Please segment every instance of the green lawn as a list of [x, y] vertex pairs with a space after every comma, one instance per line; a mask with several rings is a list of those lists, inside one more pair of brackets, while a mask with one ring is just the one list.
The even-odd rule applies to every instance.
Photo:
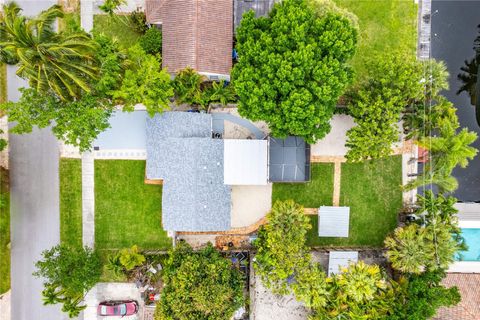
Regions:
[[94, 32], [98, 32], [103, 33], [114, 38], [118, 40], [120, 45], [124, 48], [128, 48], [136, 44], [141, 35], [134, 30], [130, 25], [127, 16], [114, 16], [112, 17], [108, 15], [94, 15]]
[[360, 163], [348, 163], [342, 164], [342, 168], [340, 200], [340, 205], [350, 207], [350, 229], [348, 238], [318, 238], [318, 225], [317, 216], [311, 216], [312, 228], [308, 235], [308, 244], [312, 246], [358, 246], [381, 247], [385, 238], [397, 225], [397, 215], [402, 206], [401, 175], [401, 156], [394, 156], [382, 160], [368, 161]]
[[[0, 63], [0, 103], [2, 103], [6, 101], [7, 92], [6, 75], [6, 65]], [[0, 110], [0, 116], [2, 115]]]
[[59, 164], [60, 178], [60, 235], [61, 243], [64, 244], [76, 247], [82, 247], [82, 192], [81, 169], [81, 159], [61, 159]]
[[162, 228], [161, 219], [161, 213], [162, 185], [148, 185], [144, 184], [145, 170], [145, 161], [117, 160], [95, 160], [95, 245], [97, 249], [103, 250], [107, 249], [111, 250], [129, 247], [135, 244], [144, 249], [168, 249], [171, 245], [171, 240]]
[[0, 167], [0, 207], [0, 294], [4, 293], [10, 289], [10, 210], [9, 177], [8, 172], [4, 168]]
[[415, 54], [417, 34], [417, 6], [413, 0], [334, 0], [338, 5], [347, 9], [357, 15], [360, 29], [358, 45], [356, 54], [353, 59], [352, 64], [356, 73], [357, 79], [361, 79], [366, 73], [366, 62], [376, 55], [388, 52], [394, 50], [399, 50], [413, 55]]
[[322, 205], [332, 205], [333, 195], [333, 182], [334, 166], [330, 163], [312, 163], [311, 174], [312, 178], [310, 182], [304, 183], [277, 183], [273, 184], [272, 201], [281, 200], [293, 199], [298, 203], [307, 208], [316, 208]]

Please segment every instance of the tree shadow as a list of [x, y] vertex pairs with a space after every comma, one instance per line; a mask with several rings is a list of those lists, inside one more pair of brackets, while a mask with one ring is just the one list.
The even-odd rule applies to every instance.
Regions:
[[[457, 77], [463, 84], [457, 92], [457, 95], [466, 92], [470, 97], [470, 101], [471, 105], [475, 107], [476, 120], [478, 125], [480, 126], [480, 67], [480, 34], [474, 41], [473, 51], [475, 51], [475, 55], [472, 59], [464, 61], [464, 65], [460, 68], [462, 72], [457, 75]], [[480, 33], [480, 25], [478, 25], [479, 31]]]

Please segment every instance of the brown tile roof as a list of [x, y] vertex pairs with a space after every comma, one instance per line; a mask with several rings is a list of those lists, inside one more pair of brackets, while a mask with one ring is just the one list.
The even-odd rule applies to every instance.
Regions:
[[480, 274], [449, 273], [443, 281], [443, 284], [448, 287], [456, 286], [459, 288], [461, 295], [461, 302], [456, 306], [449, 308], [442, 308], [437, 311], [437, 316], [432, 319], [439, 320], [480, 320]]
[[147, 21], [151, 23], [162, 23], [163, 42], [162, 53], [163, 65], [172, 73], [189, 66], [200, 72], [223, 74], [229, 75], [232, 65], [233, 13], [233, 0], [146, 0], [146, 7]]

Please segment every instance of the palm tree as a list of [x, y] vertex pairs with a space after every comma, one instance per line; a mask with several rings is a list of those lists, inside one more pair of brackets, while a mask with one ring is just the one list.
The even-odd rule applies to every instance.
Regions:
[[58, 287], [52, 284], [47, 284], [42, 292], [42, 297], [43, 303], [44, 305], [55, 304], [65, 301], [65, 300], [64, 296], [63, 298], [64, 292], [62, 289], [58, 290]]
[[71, 100], [79, 97], [84, 92], [90, 92], [98, 72], [94, 55], [96, 48], [95, 42], [84, 32], [68, 33], [58, 33], [54, 31], [54, 23], [57, 18], [63, 17], [63, 12], [60, 6], [55, 5], [44, 11], [34, 18], [27, 18], [21, 15], [21, 9], [14, 1], [2, 6], [3, 14], [0, 18], [0, 62], [18, 65], [17, 75], [28, 80], [30, 86], [40, 92], [52, 91], [63, 100]]
[[459, 94], [465, 91], [469, 94], [470, 98], [470, 103], [475, 106], [477, 101], [477, 82], [479, 69], [480, 55], [470, 60], [465, 60], [464, 63], [465, 65], [460, 68], [462, 72], [457, 77], [463, 84], [456, 93]]
[[426, 258], [425, 237], [426, 237], [425, 230], [416, 224], [412, 224], [405, 227], [395, 229], [394, 234], [385, 239], [385, 246], [387, 249], [387, 256], [392, 265], [393, 268], [402, 272], [418, 274], [422, 272], [426, 263], [427, 256]]

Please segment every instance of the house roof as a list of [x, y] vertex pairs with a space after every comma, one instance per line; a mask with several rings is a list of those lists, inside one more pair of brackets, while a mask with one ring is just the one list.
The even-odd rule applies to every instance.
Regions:
[[164, 229], [175, 231], [222, 231], [230, 229], [231, 195], [230, 186], [224, 185], [223, 166], [223, 140], [211, 139], [211, 115], [205, 114], [178, 112], [169, 112], [147, 119], [147, 165], [146, 174], [148, 179], [163, 179], [162, 212], [162, 221]]
[[321, 206], [318, 211], [318, 231], [320, 237], [348, 237], [349, 233], [349, 219], [350, 207], [343, 207]]
[[358, 251], [329, 251], [329, 257], [328, 276], [330, 277], [331, 275], [340, 273], [342, 267], [343, 268], [348, 267], [350, 263], [356, 263], [358, 260]]
[[147, 23], [162, 23], [162, 60], [163, 66], [168, 68], [169, 72], [174, 73], [189, 66], [199, 72], [225, 75], [229, 75], [232, 66], [233, 16], [233, 0], [163, 0], [159, 1], [147, 1], [146, 6]]
[[269, 179], [273, 182], [302, 182], [310, 180], [310, 147], [301, 137], [290, 136], [284, 139], [270, 137], [270, 142], [269, 147], [270, 151], [269, 162]]
[[268, 144], [266, 140], [248, 140], [228, 139], [224, 141], [224, 183], [228, 185], [266, 185], [268, 181]]

